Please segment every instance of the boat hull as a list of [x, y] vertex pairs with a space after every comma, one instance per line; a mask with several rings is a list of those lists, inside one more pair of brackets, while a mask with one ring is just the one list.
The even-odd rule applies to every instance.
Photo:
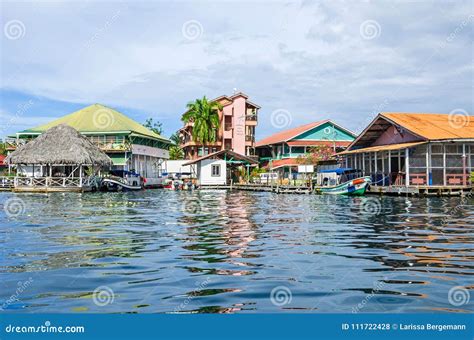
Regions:
[[363, 178], [358, 178], [338, 185], [329, 187], [323, 187], [317, 188], [317, 192], [318, 191], [323, 194], [337, 195], [360, 196], [365, 194], [371, 182], [370, 177], [361, 177]]
[[120, 182], [120, 181], [115, 180], [107, 178], [104, 178], [102, 182], [102, 189], [105, 189], [105, 191], [133, 191], [142, 190], [142, 186], [135, 186]]

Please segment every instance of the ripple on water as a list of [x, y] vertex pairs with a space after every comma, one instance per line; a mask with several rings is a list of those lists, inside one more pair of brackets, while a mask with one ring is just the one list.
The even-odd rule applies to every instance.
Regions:
[[[298, 312], [422, 312], [430, 311], [453, 313], [471, 311], [474, 298], [459, 306], [450, 303], [449, 294], [453, 287], [463, 287], [469, 295], [473, 288], [470, 279], [474, 273], [473, 199], [460, 206], [460, 198], [344, 197], [218, 191], [174, 192], [162, 190], [149, 190], [137, 193], [51, 194], [26, 194], [0, 193], [0, 276], [5, 288], [0, 291], [0, 303], [3, 309], [12, 312], [120, 312], [211, 313]], [[24, 200], [25, 212], [18, 216], [6, 216], [3, 207], [5, 201], [14, 196]], [[94, 304], [94, 291], [99, 287], [107, 287], [113, 302], [103, 305]], [[375, 214], [369, 214], [362, 208], [369, 203], [379, 207]], [[280, 291], [284, 299], [271, 299], [274, 290]]]

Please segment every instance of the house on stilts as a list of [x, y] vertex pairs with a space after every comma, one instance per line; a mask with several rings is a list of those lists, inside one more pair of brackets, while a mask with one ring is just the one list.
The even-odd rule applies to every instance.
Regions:
[[23, 192], [46, 192], [63, 191], [81, 192], [95, 190], [98, 186], [96, 175], [104, 167], [108, 168], [112, 166], [112, 160], [86, 137], [68, 125], [61, 124], [51, 128], [33, 140], [19, 147], [8, 155], [4, 162], [11, 166], [15, 166], [17, 174], [13, 181], [12, 191]]
[[371, 190], [389, 193], [443, 194], [461, 194], [472, 190], [472, 179], [471, 174], [474, 170], [474, 116], [456, 117], [446, 114], [412, 113], [380, 113], [349, 146], [345, 151], [339, 153], [346, 167], [360, 169], [365, 176], [371, 176], [372, 180]]

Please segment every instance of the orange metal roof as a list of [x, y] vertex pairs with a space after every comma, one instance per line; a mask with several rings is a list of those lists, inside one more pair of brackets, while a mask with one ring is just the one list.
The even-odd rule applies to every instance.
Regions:
[[267, 145], [270, 145], [287, 141], [309, 130], [330, 121], [328, 120], [319, 121], [307, 124], [294, 128], [277, 133], [270, 136], [261, 140], [256, 143], [256, 147]]
[[407, 143], [393, 144], [377, 146], [370, 147], [358, 149], [348, 151], [344, 151], [337, 154], [339, 155], [363, 153], [382, 151], [395, 150], [403, 149], [409, 147], [411, 147], [422, 144], [426, 144], [428, 142], [413, 142], [411, 143]]
[[423, 138], [430, 140], [455, 139], [469, 139], [474, 138], [474, 116], [460, 113], [459, 115], [451, 114], [414, 113], [405, 113], [385, 112], [380, 114], [387, 119], [401, 126]]

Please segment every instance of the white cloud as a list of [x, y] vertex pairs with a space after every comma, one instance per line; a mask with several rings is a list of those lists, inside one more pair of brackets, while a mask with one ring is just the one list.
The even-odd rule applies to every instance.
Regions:
[[[156, 114], [169, 124], [171, 131], [179, 126], [179, 117], [187, 101], [205, 94], [211, 97], [231, 92], [234, 87], [248, 93], [253, 101], [261, 105], [263, 120], [258, 132], [260, 136], [271, 132], [271, 125], [263, 122], [274, 109], [283, 108], [293, 113], [293, 125], [329, 117], [354, 129], [359, 128], [360, 117], [385, 103], [384, 109], [391, 111], [447, 112], [460, 106], [472, 112], [472, 38], [470, 34], [474, 21], [468, 17], [473, 12], [469, 2], [446, 3], [442, 2], [302, 2], [264, 1], [233, 2], [204, 1], [200, 3], [180, 2], [176, 3], [160, 2], [126, 3], [85, 1], [68, 3], [47, 2], [3, 4], [2, 23], [15, 18], [25, 23], [26, 33], [22, 39], [9, 40], [2, 36], [2, 87], [43, 96], [56, 100], [88, 103], [99, 102], [138, 109]], [[190, 41], [182, 35], [182, 24], [189, 20], [197, 20], [204, 30], [198, 39]], [[382, 28], [378, 37], [367, 41], [360, 34], [360, 24], [366, 20], [375, 20]], [[456, 36], [450, 41], [445, 41], [454, 31]], [[468, 19], [468, 25], [462, 27], [462, 21]]]

